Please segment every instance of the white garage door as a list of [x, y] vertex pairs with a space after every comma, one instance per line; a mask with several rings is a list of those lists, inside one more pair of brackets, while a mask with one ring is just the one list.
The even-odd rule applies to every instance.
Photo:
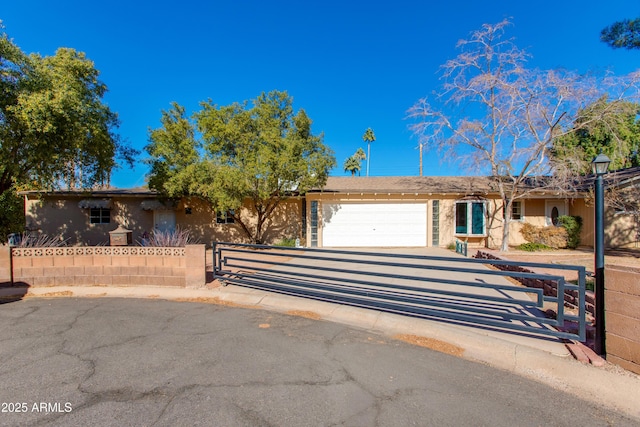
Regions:
[[410, 246], [426, 246], [427, 238], [427, 203], [323, 203], [322, 216], [323, 220], [322, 243], [324, 247], [387, 247]]

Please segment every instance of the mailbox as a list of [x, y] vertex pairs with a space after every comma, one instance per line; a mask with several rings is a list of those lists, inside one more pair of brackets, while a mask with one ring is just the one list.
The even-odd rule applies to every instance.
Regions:
[[126, 246], [132, 244], [132, 231], [127, 229], [121, 225], [113, 231], [109, 232], [110, 238], [110, 246]]

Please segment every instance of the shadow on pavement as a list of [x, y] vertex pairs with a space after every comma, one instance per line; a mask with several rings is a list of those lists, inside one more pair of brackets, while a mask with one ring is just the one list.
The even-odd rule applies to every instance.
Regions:
[[27, 293], [28, 293], [29, 285], [22, 283], [16, 283], [4, 282], [0, 284], [0, 304], [4, 304], [18, 301], [22, 300]]

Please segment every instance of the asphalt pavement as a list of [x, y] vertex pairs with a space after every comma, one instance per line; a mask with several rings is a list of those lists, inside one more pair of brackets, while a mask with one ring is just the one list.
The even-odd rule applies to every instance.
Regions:
[[[0, 294], [19, 294], [0, 303], [0, 425], [84, 426], [89, 425], [172, 426], [191, 425], [260, 426], [309, 426], [342, 425], [364, 426], [451, 425], [532, 426], [549, 425], [630, 426], [639, 424], [639, 377], [579, 363], [563, 353], [554, 354], [527, 341], [510, 341], [477, 330], [425, 320], [250, 290], [230, 286], [215, 289], [137, 288], [66, 288], [0, 289]], [[463, 351], [457, 356], [395, 339], [399, 335], [429, 338], [431, 343], [447, 343]], [[601, 396], [590, 396], [598, 389]]]

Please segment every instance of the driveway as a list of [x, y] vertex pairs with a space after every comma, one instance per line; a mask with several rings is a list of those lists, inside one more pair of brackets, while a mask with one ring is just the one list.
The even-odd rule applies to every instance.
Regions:
[[177, 301], [100, 298], [30, 298], [0, 305], [0, 403], [0, 425], [85, 426], [89, 425], [168, 426], [192, 425], [257, 426], [295, 426], [352, 425], [363, 426], [452, 425], [530, 426], [551, 425], [637, 425], [637, 421], [520, 376], [344, 325], [265, 311]]

